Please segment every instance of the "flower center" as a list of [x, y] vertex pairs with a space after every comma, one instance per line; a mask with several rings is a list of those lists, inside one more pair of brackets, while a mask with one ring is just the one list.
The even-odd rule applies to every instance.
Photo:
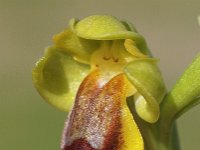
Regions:
[[92, 54], [91, 59], [91, 66], [92, 70], [96, 70], [97, 69], [101, 71], [103, 73], [110, 77], [109, 79], [110, 79], [118, 74], [123, 72], [123, 69], [127, 63], [134, 60], [136, 58], [133, 56], [125, 49], [124, 44], [124, 40], [116, 40], [112, 41], [108, 40], [106, 41], [102, 41], [102, 43], [99, 49], [98, 49]]

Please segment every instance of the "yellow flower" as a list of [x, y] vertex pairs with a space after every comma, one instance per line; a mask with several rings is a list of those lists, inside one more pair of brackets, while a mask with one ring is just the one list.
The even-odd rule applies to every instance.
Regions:
[[47, 102], [60, 109], [66, 111], [71, 110], [63, 135], [62, 150], [73, 149], [80, 144], [83, 149], [97, 149], [102, 150], [106, 149], [127, 150], [140, 150], [144, 149], [144, 145], [142, 136], [134, 117], [129, 109], [127, 102], [127, 98], [133, 102], [138, 116], [147, 122], [154, 123], [158, 120], [160, 112], [159, 105], [165, 94], [165, 87], [159, 70], [157, 66], [157, 59], [152, 58], [144, 39], [135, 29], [130, 23], [123, 21], [119, 21], [115, 18], [111, 16], [94, 15], [86, 18], [80, 21], [73, 19], [71, 20], [68, 28], [54, 37], [54, 45], [46, 49], [44, 57], [39, 60], [33, 71], [33, 80], [36, 87], [40, 94]]

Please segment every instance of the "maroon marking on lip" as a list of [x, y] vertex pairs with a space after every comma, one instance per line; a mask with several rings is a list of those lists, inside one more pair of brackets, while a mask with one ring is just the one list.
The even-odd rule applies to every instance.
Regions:
[[96, 150], [90, 146], [90, 145], [86, 140], [82, 139], [77, 139], [79, 140], [76, 140], [69, 146], [64, 147], [62, 150]]
[[121, 111], [120, 113], [122, 99], [124, 95], [123, 96], [124, 88], [124, 79], [122, 74], [120, 74], [109, 81], [104, 87], [105, 94], [104, 96], [105, 100], [107, 98], [111, 99], [109, 101], [110, 104], [111, 102], [112, 106], [108, 115], [112, 120], [107, 124], [110, 125], [106, 127], [108, 128], [105, 138], [103, 146], [104, 144], [104, 146], [102, 150], [120, 150], [121, 144], [122, 146], [123, 142], [122, 136], [120, 131], [121, 127], [121, 123], [120, 121], [121, 115]]
[[112, 79], [101, 88], [98, 84], [99, 76], [98, 72], [92, 72], [89, 76], [85, 78], [80, 87], [75, 101], [75, 104], [70, 115], [63, 134], [62, 144], [61, 149], [64, 150], [119, 150], [120, 146], [123, 142], [120, 131], [121, 127], [120, 116], [121, 118], [121, 111], [120, 113], [122, 98], [124, 98], [124, 84], [123, 75], [118, 75]]

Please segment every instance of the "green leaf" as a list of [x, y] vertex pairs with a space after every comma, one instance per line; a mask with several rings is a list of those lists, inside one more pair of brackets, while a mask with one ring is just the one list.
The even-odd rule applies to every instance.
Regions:
[[65, 111], [69, 111], [70, 108], [73, 103], [74, 100], [79, 86], [84, 77], [88, 74], [90, 68], [86, 65], [81, 64], [77, 62], [70, 56], [54, 47], [50, 47], [46, 49], [44, 57], [41, 58], [36, 64], [35, 68], [34, 68], [32, 73], [34, 85], [42, 97], [49, 103], [55, 107], [61, 110]]
[[165, 123], [167, 119], [169, 124], [184, 112], [193, 106], [198, 104], [199, 103], [200, 89], [200, 55], [198, 55], [198, 56], [186, 70], [180, 78], [164, 100], [162, 106], [162, 114], [163, 122], [165, 119]]
[[135, 87], [137, 90], [139, 94], [135, 95], [135, 103], [136, 111], [141, 118], [148, 122], [152, 123], [158, 120], [159, 114], [159, 104], [163, 98], [163, 95], [164, 97], [166, 91], [164, 83], [159, 70], [154, 59], [147, 58], [145, 59], [139, 59], [128, 64], [125, 68], [125, 73], [130, 81]]

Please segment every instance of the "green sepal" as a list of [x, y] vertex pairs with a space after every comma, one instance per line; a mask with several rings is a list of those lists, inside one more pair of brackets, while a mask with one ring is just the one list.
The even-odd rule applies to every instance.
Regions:
[[75, 34], [69, 29], [67, 29], [62, 32], [54, 36], [53, 38], [55, 45], [60, 51], [65, 52], [73, 56], [73, 58], [77, 61], [81, 63], [88, 64], [90, 63], [90, 57], [93, 52], [99, 47], [100, 43], [99, 41], [94, 40], [84, 39], [80, 37], [79, 37]]
[[166, 89], [160, 72], [158, 68], [156, 63], [157, 63], [155, 59], [147, 58], [145, 59], [139, 59], [134, 61], [130, 63], [125, 67], [124, 71], [128, 78], [130, 82], [134, 85], [138, 92], [139, 93], [135, 95], [135, 106], [137, 114], [143, 119], [148, 122], [153, 123], [157, 121], [159, 117], [159, 105], [164, 96], [166, 92]]
[[43, 57], [37, 62], [35, 67], [32, 72], [33, 82], [36, 88], [42, 97], [49, 103], [55, 107], [61, 110], [65, 111], [69, 111], [70, 108], [73, 103], [74, 100], [79, 86], [84, 77], [88, 74], [90, 69], [88, 65], [85, 65], [77, 62], [69, 55], [60, 51], [60, 50], [54, 47], [51, 47], [47, 48]]
[[146, 43], [144, 39], [136, 30], [130, 23], [123, 21], [122, 22], [116, 19], [115, 17], [107, 15], [93, 15], [95, 16], [90, 16], [81, 20], [71, 19], [70, 23], [70, 27], [73, 32], [79, 37], [86, 39], [101, 40], [108, 40], [127, 39], [131, 39], [135, 41], [136, 41], [137, 45], [140, 50], [146, 54], [148, 54], [150, 53], [147, 47]]
[[162, 120], [169, 124], [181, 115], [192, 107], [198, 104], [199, 104], [200, 97], [199, 99], [200, 93], [200, 53], [197, 58], [193, 60], [192, 64], [187, 68], [183, 74], [169, 93], [164, 100], [162, 106]]
[[121, 23], [125, 26], [128, 31], [132, 31], [138, 33], [136, 28], [135, 28], [133, 24], [128, 21], [121, 21]]

